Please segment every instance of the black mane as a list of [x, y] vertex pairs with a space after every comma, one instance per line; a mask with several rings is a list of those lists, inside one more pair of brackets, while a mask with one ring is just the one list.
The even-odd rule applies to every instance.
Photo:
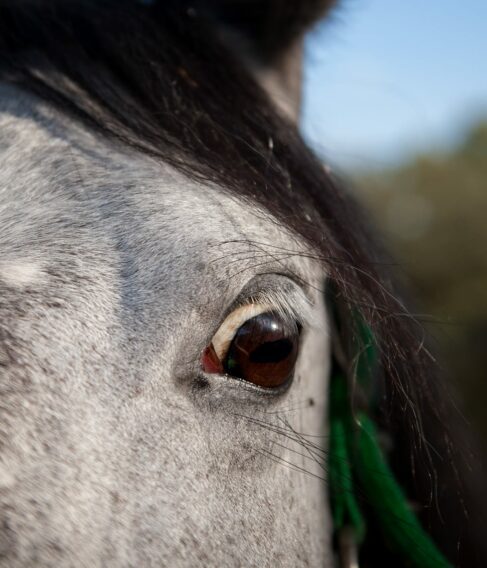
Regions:
[[[449, 485], [458, 470], [461, 478], [465, 469], [460, 447], [447, 436], [446, 417], [451, 421], [451, 410], [435, 378], [435, 364], [424, 345], [422, 328], [408, 313], [393, 286], [381, 254], [356, 205], [338, 181], [328, 173], [304, 143], [295, 126], [278, 113], [241, 58], [225, 41], [220, 22], [239, 29], [263, 58], [276, 57], [282, 45], [291, 43], [308, 23], [331, 2], [286, 3], [304, 6], [298, 12], [284, 11], [285, 2], [251, 2], [243, 9], [243, 2], [100, 0], [0, 0], [0, 78], [35, 93], [104, 135], [169, 163], [194, 179], [212, 182], [243, 199], [260, 205], [304, 239], [311, 253], [321, 258], [336, 289], [339, 302], [351, 309], [359, 309], [379, 340], [384, 374], [384, 400], [380, 418], [396, 439], [395, 468], [413, 498], [422, 507], [422, 519], [453, 563], [468, 566], [485, 565], [476, 546], [474, 513], [464, 514], [464, 504], [470, 500], [461, 480]], [[265, 10], [278, 7], [274, 22], [280, 22], [282, 38], [268, 32], [270, 23], [258, 27], [249, 15], [265, 3]], [[383, 549], [369, 545], [370, 562], [383, 562]]]

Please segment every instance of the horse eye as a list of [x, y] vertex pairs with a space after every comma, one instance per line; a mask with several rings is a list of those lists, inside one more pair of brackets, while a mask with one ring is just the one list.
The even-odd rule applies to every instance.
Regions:
[[[243, 322], [236, 330], [232, 337], [224, 339], [218, 331], [210, 345], [205, 350], [202, 357], [202, 366], [204, 371], [210, 373], [224, 373], [265, 388], [276, 388], [281, 386], [291, 379], [298, 355], [299, 347], [300, 326], [296, 323], [285, 319], [275, 312], [270, 311], [256, 315]], [[224, 324], [221, 329], [226, 329]]]

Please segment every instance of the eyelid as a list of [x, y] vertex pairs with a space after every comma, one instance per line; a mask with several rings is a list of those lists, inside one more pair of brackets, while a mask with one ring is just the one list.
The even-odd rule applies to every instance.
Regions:
[[298, 323], [301, 327], [307, 327], [316, 325], [316, 316], [313, 309], [313, 303], [309, 297], [300, 286], [293, 281], [286, 278], [280, 286], [265, 287], [255, 292], [248, 295], [246, 301], [239, 303], [236, 307], [248, 304], [262, 305], [267, 307], [267, 311], [272, 311], [278, 314], [283, 319], [294, 323]]
[[259, 315], [274, 310], [273, 305], [265, 303], [248, 303], [238, 307], [231, 312], [222, 324], [214, 336], [212, 342], [216, 354], [221, 361], [225, 358], [231, 343], [240, 327], [248, 320]]
[[251, 318], [266, 312], [275, 312], [284, 320], [293, 325], [297, 324], [301, 327], [316, 327], [316, 317], [313, 307], [313, 303], [305, 292], [294, 280], [282, 275], [264, 275], [245, 287], [226, 315], [213, 337], [211, 342], [217, 356], [221, 361], [225, 358], [231, 343], [240, 327]]

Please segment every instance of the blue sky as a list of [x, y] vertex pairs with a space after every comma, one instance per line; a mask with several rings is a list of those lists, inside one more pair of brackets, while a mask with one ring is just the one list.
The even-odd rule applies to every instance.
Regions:
[[344, 168], [379, 167], [397, 162], [417, 151], [451, 145], [476, 117], [487, 116], [487, 0], [345, 0], [330, 20], [315, 30], [308, 40], [305, 73], [303, 128], [305, 135], [315, 148], [332, 163]]

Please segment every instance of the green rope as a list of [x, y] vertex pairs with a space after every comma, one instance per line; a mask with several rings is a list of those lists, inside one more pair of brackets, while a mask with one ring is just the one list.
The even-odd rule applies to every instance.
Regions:
[[366, 499], [378, 521], [387, 544], [403, 560], [405, 565], [416, 568], [448, 568], [450, 565], [421, 526], [417, 518], [409, 507], [406, 496], [397, 482], [385, 459], [378, 443], [376, 430], [372, 421], [362, 412], [357, 415], [358, 426], [353, 455], [354, 472]]
[[[357, 490], [368, 505], [382, 530], [385, 543], [403, 562], [404, 566], [412, 568], [450, 568], [450, 565], [421, 526], [408, 504], [407, 499], [389, 467], [378, 442], [376, 429], [371, 419], [362, 411], [353, 416], [347, 377], [337, 371], [332, 374], [330, 385], [330, 445], [328, 455], [328, 468], [331, 509], [335, 529], [339, 531], [345, 527], [352, 527], [358, 545], [365, 537], [365, 523], [356, 495]], [[359, 385], [369, 392], [377, 364], [377, 348], [372, 332], [363, 322], [359, 322], [360, 345], [355, 370]]]
[[333, 385], [329, 392], [333, 398], [330, 402], [330, 443], [328, 455], [328, 467], [329, 485], [332, 490], [330, 494], [333, 521], [336, 528], [351, 526], [354, 530], [356, 542], [361, 543], [365, 535], [365, 523], [354, 493], [352, 467], [348, 446], [349, 426], [343, 419], [345, 407], [347, 403], [347, 392], [343, 387], [344, 381], [332, 377]]

